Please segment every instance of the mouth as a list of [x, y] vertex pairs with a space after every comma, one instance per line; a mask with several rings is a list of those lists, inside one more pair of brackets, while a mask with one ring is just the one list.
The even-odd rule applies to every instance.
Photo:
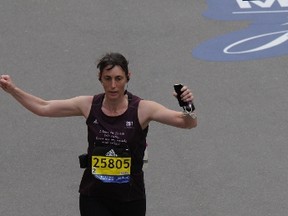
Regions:
[[108, 94], [114, 96], [118, 94], [118, 91], [111, 91], [107, 92], [110, 93]]

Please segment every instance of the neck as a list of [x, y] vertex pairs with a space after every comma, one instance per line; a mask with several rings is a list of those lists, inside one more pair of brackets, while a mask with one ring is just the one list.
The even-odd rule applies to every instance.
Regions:
[[128, 105], [128, 99], [127, 95], [124, 95], [124, 96], [120, 98], [117, 100], [110, 100], [105, 97], [104, 98], [102, 106], [102, 111], [107, 115], [111, 116], [115, 116], [123, 114], [127, 109]]

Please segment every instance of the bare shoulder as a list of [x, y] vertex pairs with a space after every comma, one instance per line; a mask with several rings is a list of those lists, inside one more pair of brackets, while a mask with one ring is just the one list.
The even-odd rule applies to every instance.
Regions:
[[157, 119], [160, 117], [159, 113], [165, 113], [168, 109], [162, 105], [156, 102], [148, 100], [141, 100], [139, 104], [138, 111], [138, 115], [140, 123], [142, 126], [143, 127], [147, 126], [149, 123], [149, 122], [154, 120], [156, 121], [160, 120], [161, 122], [161, 119]]
[[93, 100], [93, 96], [78, 96], [74, 98], [73, 99], [77, 105], [81, 110], [84, 116], [87, 118], [90, 112], [91, 107]]
[[154, 104], [154, 103], [155, 102], [146, 100], [142, 100], [139, 102], [138, 111], [138, 116], [140, 124], [142, 128], [142, 129], [146, 128], [151, 120], [151, 115]]
[[169, 115], [174, 114], [175, 114], [175, 111], [169, 109], [161, 104], [154, 101], [146, 100], [141, 100], [139, 107], [140, 113], [144, 115], [150, 120], [160, 120], [157, 118], [162, 118], [164, 115], [169, 117]]
[[92, 104], [93, 98], [93, 96], [78, 96], [74, 98], [76, 100], [80, 102], [88, 103]]
[[151, 107], [151, 108], [155, 107], [162, 106], [162, 105], [154, 101], [148, 100], [144, 100], [144, 99], [140, 101], [139, 106], [147, 107]]
[[147, 100], [141, 100], [139, 104], [139, 109], [140, 111], [148, 114], [148, 113], [152, 113], [159, 109], [164, 109], [165, 107], [158, 103], [153, 101]]

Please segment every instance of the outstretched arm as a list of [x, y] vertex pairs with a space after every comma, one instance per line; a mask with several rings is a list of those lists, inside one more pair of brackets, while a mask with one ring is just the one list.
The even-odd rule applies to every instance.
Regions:
[[0, 80], [0, 87], [12, 96], [21, 104], [27, 109], [35, 114], [40, 116], [53, 117], [82, 116], [80, 115], [87, 117], [89, 112], [90, 107], [92, 102], [92, 96], [82, 96], [64, 100], [50, 100], [48, 101], [30, 94], [17, 87], [12, 81], [11, 77], [8, 75], [1, 75]]
[[[139, 109], [138, 114], [140, 122], [142, 126], [142, 128], [144, 128], [148, 125], [150, 121], [156, 121], [165, 124], [181, 128], [185, 128], [189, 129], [193, 128], [197, 126], [197, 118], [192, 117], [189, 115], [187, 115], [180, 111], [176, 111], [169, 109], [162, 105], [156, 102], [144, 100], [142, 100], [139, 105]], [[192, 102], [193, 100], [193, 95], [191, 91], [185, 86], [182, 88], [182, 92], [181, 99], [186, 102]]]

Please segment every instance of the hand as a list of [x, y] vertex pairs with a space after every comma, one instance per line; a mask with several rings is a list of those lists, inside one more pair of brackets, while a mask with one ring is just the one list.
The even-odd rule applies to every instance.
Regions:
[[[183, 86], [181, 90], [182, 94], [181, 95], [181, 99], [182, 101], [190, 103], [193, 102], [194, 97], [190, 89], [189, 90], [187, 86]], [[177, 97], [177, 93], [175, 91], [173, 95], [176, 97]]]
[[0, 87], [5, 91], [9, 93], [11, 93], [16, 87], [12, 81], [12, 80], [9, 75], [1, 75], [0, 78]]

